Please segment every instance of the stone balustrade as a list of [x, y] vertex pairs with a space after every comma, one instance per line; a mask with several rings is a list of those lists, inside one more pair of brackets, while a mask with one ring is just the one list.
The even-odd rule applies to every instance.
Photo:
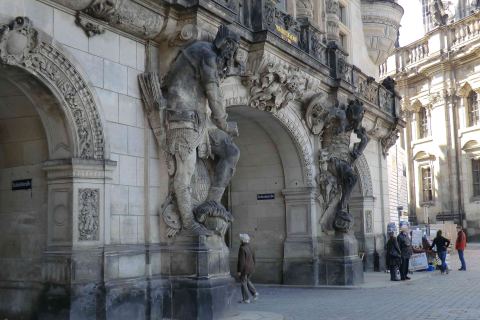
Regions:
[[382, 78], [400, 72], [406, 71], [424, 64], [432, 58], [446, 52], [461, 50], [466, 44], [480, 40], [480, 12], [477, 12], [472, 15], [443, 27], [434, 29], [422, 38], [406, 46], [397, 49], [384, 63], [379, 66], [379, 76]]

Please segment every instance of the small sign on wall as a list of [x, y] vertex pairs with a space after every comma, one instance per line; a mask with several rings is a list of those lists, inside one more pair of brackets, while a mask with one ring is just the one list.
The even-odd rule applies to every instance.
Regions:
[[265, 194], [257, 194], [257, 200], [271, 200], [275, 199], [275, 194], [273, 193], [267, 193]]
[[12, 191], [21, 190], [27, 190], [32, 189], [32, 179], [25, 179], [21, 180], [16, 180], [12, 181]]

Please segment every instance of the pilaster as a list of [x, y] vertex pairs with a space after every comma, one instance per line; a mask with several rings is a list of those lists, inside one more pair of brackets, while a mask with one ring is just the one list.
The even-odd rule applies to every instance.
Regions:
[[286, 214], [287, 236], [284, 245], [283, 280], [284, 284], [310, 285], [314, 285], [318, 283], [318, 260], [315, 254], [316, 250], [316, 241], [314, 241], [317, 230], [315, 207], [316, 195], [316, 189], [312, 187], [303, 187], [299, 188], [291, 188], [283, 190], [286, 207]]

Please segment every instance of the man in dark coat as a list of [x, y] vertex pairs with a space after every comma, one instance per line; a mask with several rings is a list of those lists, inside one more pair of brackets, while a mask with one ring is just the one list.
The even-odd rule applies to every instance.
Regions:
[[413, 254], [413, 250], [411, 241], [409, 233], [409, 228], [407, 223], [403, 223], [400, 227], [401, 231], [397, 238], [398, 242], [401, 252], [401, 261], [400, 272], [401, 280], [411, 280], [408, 276], [409, 266], [409, 260]]
[[386, 246], [387, 248], [386, 261], [388, 269], [389, 268], [391, 279], [391, 281], [398, 281], [397, 275], [397, 271], [401, 265], [401, 251], [398, 244], [394, 231], [391, 231], [388, 233], [389, 239]]
[[254, 273], [255, 265], [255, 256], [253, 251], [249, 244], [250, 238], [248, 234], [240, 234], [241, 244], [239, 249], [237, 270], [239, 278], [240, 278], [242, 295], [242, 303], [250, 303], [249, 292], [253, 297], [255, 301], [258, 297], [258, 293], [250, 280], [251, 275]]

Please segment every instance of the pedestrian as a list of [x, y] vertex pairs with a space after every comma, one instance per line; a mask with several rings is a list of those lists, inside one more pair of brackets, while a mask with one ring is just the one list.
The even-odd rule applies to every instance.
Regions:
[[255, 265], [255, 257], [253, 249], [249, 246], [250, 238], [248, 234], [240, 234], [241, 246], [240, 244], [238, 255], [238, 262], [237, 269], [238, 275], [241, 283], [242, 301], [239, 302], [250, 303], [250, 299], [249, 294], [251, 294], [254, 300], [257, 300], [259, 294], [256, 290], [250, 279], [251, 275], [254, 273]]
[[389, 238], [386, 247], [387, 247], [386, 262], [390, 272], [390, 281], [399, 281], [400, 277], [396, 274], [399, 270], [401, 263], [401, 251], [397, 240], [395, 236], [395, 231], [389, 231], [388, 234]]
[[447, 248], [448, 248], [450, 244], [450, 240], [443, 237], [442, 234], [442, 230], [438, 230], [437, 233], [436, 237], [433, 241], [431, 246], [430, 249], [433, 249], [433, 247], [436, 247], [436, 249], [438, 257], [441, 261], [441, 265], [440, 269], [442, 274], [447, 273], [448, 275], [449, 271], [446, 262]]
[[409, 233], [409, 229], [408, 222], [402, 222], [400, 225], [400, 229], [401, 231], [397, 238], [401, 253], [401, 259], [400, 272], [401, 280], [410, 280], [410, 277], [408, 277], [409, 265], [409, 261], [413, 253], [413, 250], [411, 240]]
[[459, 259], [461, 263], [461, 267], [458, 271], [466, 271], [466, 264], [464, 258], [464, 252], [466, 245], [466, 237], [465, 233], [460, 225], [457, 225], [457, 237], [455, 247], [458, 253]]

